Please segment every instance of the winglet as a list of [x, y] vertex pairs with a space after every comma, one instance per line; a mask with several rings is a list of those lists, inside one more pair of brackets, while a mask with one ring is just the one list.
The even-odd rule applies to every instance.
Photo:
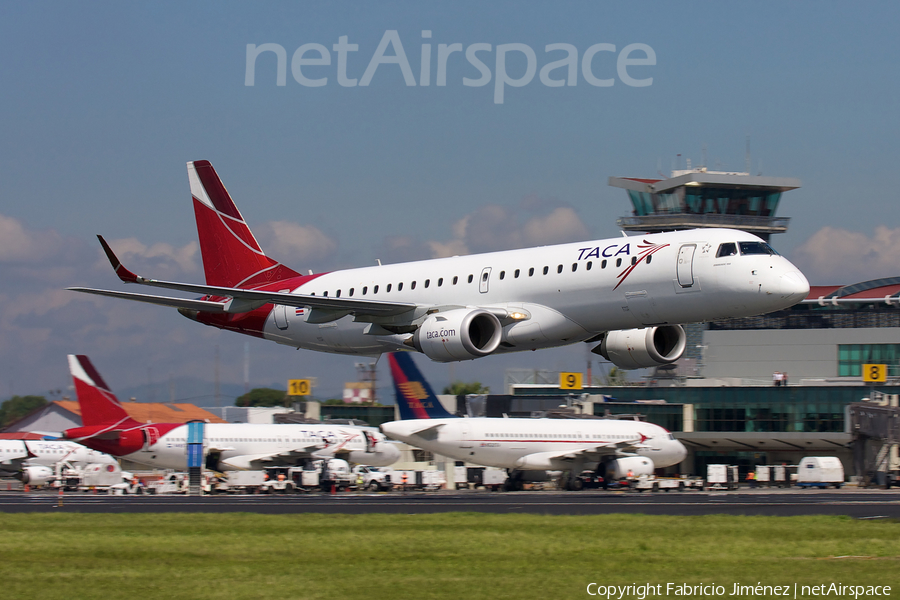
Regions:
[[102, 236], [98, 235], [99, 240], [107, 257], [115, 271], [116, 275], [124, 282], [129, 283], [136, 283], [138, 280], [138, 276], [123, 266], [109, 245]]

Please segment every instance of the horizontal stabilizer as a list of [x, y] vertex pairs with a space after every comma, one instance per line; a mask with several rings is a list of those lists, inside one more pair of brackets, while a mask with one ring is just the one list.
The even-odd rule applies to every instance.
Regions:
[[67, 290], [80, 292], [103, 296], [125, 299], [170, 307], [190, 309], [211, 313], [225, 313], [226, 303], [198, 300], [174, 298], [170, 297], [124, 292], [88, 288], [74, 287], [67, 288]]
[[436, 439], [439, 431], [446, 424], [442, 423], [441, 424], [431, 425], [415, 431], [411, 432], [411, 434], [426, 440], [432, 440]]
[[[126, 269], [101, 237], [101, 241], [109, 259], [117, 274], [123, 282], [150, 286], [209, 296], [232, 298], [232, 303], [211, 302], [200, 300], [188, 300], [136, 294], [132, 296], [123, 293], [89, 288], [68, 288], [77, 291], [183, 308], [190, 308], [207, 312], [248, 312], [268, 303], [302, 308], [307, 307], [333, 313], [333, 319], [326, 318], [322, 322], [339, 318], [351, 313], [357, 317], [364, 315], [376, 317], [395, 316], [414, 310], [418, 304], [403, 302], [393, 302], [295, 294], [287, 292], [278, 292], [172, 282], [150, 279], [137, 275]], [[199, 305], [193, 303], [204, 303]]]

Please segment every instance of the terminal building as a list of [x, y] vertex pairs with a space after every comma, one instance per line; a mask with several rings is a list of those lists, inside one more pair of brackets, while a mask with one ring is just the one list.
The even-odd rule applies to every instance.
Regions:
[[[665, 366], [627, 386], [601, 386], [598, 381], [582, 390], [582, 397], [567, 397], [557, 385], [521, 381], [509, 385], [511, 397], [503, 408], [509, 414], [553, 410], [562, 398], [577, 411], [593, 415], [635, 414], [669, 429], [691, 450], [680, 471], [702, 475], [708, 463], [738, 464], [744, 473], [756, 465], [795, 464], [805, 455], [839, 456], [849, 476], [875, 476], [866, 470], [898, 470], [896, 445], [867, 460], [853, 452], [860, 433], [853, 430], [853, 405], [864, 401], [896, 408], [900, 391], [900, 276], [847, 285], [813, 286], [807, 299], [790, 309], [762, 316], [724, 320], [688, 327], [688, 349], [679, 364]], [[787, 230], [789, 218], [776, 215], [783, 193], [801, 187], [797, 179], [754, 176], [744, 173], [709, 172], [704, 168], [674, 172], [669, 179], [610, 177], [609, 185], [627, 190], [633, 213], [616, 221], [626, 231], [652, 232], [704, 227], [727, 227], [748, 231], [766, 239]], [[864, 382], [864, 365], [879, 365], [883, 376], [877, 381]]]

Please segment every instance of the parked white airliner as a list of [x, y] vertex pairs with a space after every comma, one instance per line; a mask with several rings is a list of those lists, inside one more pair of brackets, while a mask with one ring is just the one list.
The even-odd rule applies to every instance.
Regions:
[[[370, 466], [389, 466], [398, 460], [400, 453], [396, 446], [373, 428], [325, 424], [231, 424], [208, 423], [203, 426], [202, 447], [206, 468], [218, 471], [260, 469], [265, 467], [302, 465], [307, 460], [338, 458]], [[188, 423], [140, 423], [130, 417], [87, 357], [82, 355], [69, 355], [69, 365], [81, 411], [83, 426], [63, 431], [63, 437], [104, 452], [155, 468], [185, 469], [187, 463], [188, 441]]]
[[109, 455], [70, 441], [54, 440], [0, 440], [0, 474], [13, 475], [24, 483], [42, 484], [55, 476], [57, 463], [67, 463], [74, 467], [83, 467], [89, 464], [116, 464], [116, 459]]
[[443, 407], [407, 352], [388, 354], [401, 420], [385, 423], [379, 428], [391, 438], [460, 461], [508, 469], [507, 489], [520, 489], [526, 471], [568, 471], [567, 489], [581, 489], [581, 480], [577, 477], [585, 468], [601, 472], [606, 481], [624, 478], [628, 474], [637, 476], [653, 474], [655, 469], [676, 465], [686, 458], [686, 449], [672, 434], [662, 427], [642, 421], [605, 419], [462, 418], [451, 415]]
[[302, 275], [265, 255], [209, 162], [188, 162], [188, 171], [207, 285], [161, 281], [138, 276], [122, 266], [105, 240], [99, 239], [121, 281], [203, 295], [199, 300], [85, 288], [68, 288], [78, 291], [175, 307], [184, 315], [201, 323], [275, 341], [293, 347], [336, 353], [372, 355], [403, 349], [415, 349], [435, 361], [448, 362], [479, 358], [495, 353], [554, 347], [581, 341], [597, 344], [593, 350], [622, 368], [650, 367], [677, 361], [685, 347], [685, 334], [680, 324], [760, 314], [790, 307], [806, 297], [810, 285], [798, 269], [755, 235], [731, 229], [701, 229], [602, 240]]

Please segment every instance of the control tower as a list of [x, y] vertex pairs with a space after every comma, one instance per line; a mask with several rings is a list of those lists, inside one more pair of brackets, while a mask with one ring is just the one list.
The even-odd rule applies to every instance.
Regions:
[[783, 192], [799, 188], [801, 184], [798, 179], [754, 176], [748, 173], [708, 171], [705, 167], [695, 169], [675, 170], [669, 179], [609, 177], [609, 186], [626, 189], [634, 209], [632, 216], [617, 218], [617, 224], [622, 230], [648, 233], [697, 228], [725, 227], [746, 231], [767, 240], [772, 233], [784, 233], [788, 227], [789, 217], [776, 217], [777, 208]]

